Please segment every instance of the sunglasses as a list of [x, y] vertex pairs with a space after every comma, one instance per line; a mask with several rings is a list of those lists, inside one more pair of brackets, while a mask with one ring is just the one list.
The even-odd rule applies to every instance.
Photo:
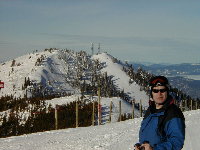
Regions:
[[166, 89], [153, 89], [152, 91], [155, 93], [161, 92], [162, 93], [166, 92], [168, 90]]

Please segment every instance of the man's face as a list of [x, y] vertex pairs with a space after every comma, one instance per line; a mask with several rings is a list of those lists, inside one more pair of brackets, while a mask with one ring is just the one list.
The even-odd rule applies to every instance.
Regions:
[[158, 105], [162, 105], [163, 103], [163, 101], [164, 103], [167, 98], [167, 91], [165, 86], [157, 86], [153, 88], [152, 91], [153, 99], [157, 106]]

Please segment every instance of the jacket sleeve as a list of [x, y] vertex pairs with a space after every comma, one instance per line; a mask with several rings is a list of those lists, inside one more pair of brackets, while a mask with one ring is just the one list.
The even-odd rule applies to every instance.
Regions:
[[179, 118], [172, 118], [172, 119], [168, 121], [165, 125], [164, 130], [166, 134], [166, 136], [164, 142], [157, 144], [154, 148], [154, 150], [181, 150], [183, 148], [185, 137], [185, 123], [183, 119]]

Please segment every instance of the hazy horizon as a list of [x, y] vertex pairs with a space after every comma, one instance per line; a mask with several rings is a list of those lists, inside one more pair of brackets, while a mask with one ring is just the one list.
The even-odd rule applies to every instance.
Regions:
[[79, 51], [84, 49], [87, 53], [91, 53], [91, 43], [94, 43], [94, 49], [96, 53], [100, 42], [101, 51], [105, 51], [117, 58], [121, 60], [125, 60], [139, 62], [164, 63], [172, 64], [189, 63], [200, 63], [200, 32], [199, 28], [200, 24], [200, 1], [193, 0], [189, 1], [185, 0], [179, 0], [175, 1], [171, 0], [166, 1], [154, 0], [150, 1], [146, 0], [143, 1], [131, 0], [124, 1], [120, 0], [104, 0], [100, 1], [94, 0], [87, 0], [83, 1], [79, 0], [60, 0], [56, 1], [50, 0], [42, 0], [38, 1], [26, 0], [0, 0], [0, 49], [0, 62], [10, 60], [25, 54], [30, 53], [35, 50], [43, 50], [46, 48], [65, 48]]

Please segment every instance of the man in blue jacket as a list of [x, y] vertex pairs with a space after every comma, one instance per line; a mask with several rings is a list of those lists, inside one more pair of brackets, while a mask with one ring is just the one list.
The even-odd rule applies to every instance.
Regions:
[[141, 124], [141, 127], [139, 133], [139, 141], [140, 142], [135, 145], [135, 150], [139, 150], [143, 149], [148, 150], [180, 150], [183, 148], [185, 137], [185, 119], [183, 114], [179, 108], [174, 104], [174, 100], [172, 98], [169, 94], [169, 84], [167, 78], [163, 76], [155, 76], [149, 81], [150, 89], [150, 93], [152, 100], [150, 100], [149, 107], [147, 110], [143, 120]]

